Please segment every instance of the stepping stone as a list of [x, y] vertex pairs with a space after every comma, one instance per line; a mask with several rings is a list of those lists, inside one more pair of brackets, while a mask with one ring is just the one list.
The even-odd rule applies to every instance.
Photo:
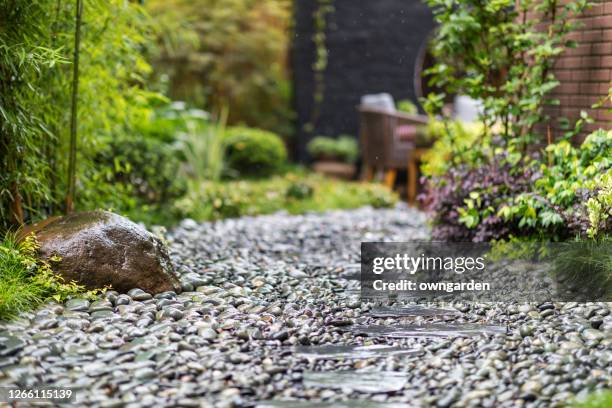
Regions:
[[270, 400], [268, 401], [261, 401], [256, 403], [255, 408], [406, 408], [406, 405], [402, 403], [379, 402], [363, 400], [351, 400], [327, 402], [304, 401], [286, 400]]
[[373, 307], [369, 313], [372, 317], [398, 317], [421, 316], [431, 316], [452, 315], [456, 315], [460, 314], [457, 310], [453, 309], [433, 308], [422, 305], [406, 305], [408, 306], [394, 307]]
[[421, 354], [420, 350], [382, 345], [354, 346], [332, 345], [326, 345], [322, 346], [305, 346], [296, 348], [296, 355], [300, 357], [315, 359], [363, 359], [393, 356], [403, 356], [401, 355], [412, 356]]
[[421, 337], [467, 337], [476, 336], [482, 334], [505, 334], [507, 329], [503, 326], [472, 324], [467, 323], [465, 324], [443, 324], [403, 325], [385, 326], [381, 325], [359, 326], [351, 326], [345, 330], [357, 334], [372, 337], [400, 338]]
[[303, 383], [305, 387], [323, 388], [332, 389], [349, 389], [364, 393], [382, 393], [395, 392], [401, 390], [408, 383], [407, 374], [398, 372], [348, 371], [333, 371], [331, 372], [304, 372], [303, 377]]

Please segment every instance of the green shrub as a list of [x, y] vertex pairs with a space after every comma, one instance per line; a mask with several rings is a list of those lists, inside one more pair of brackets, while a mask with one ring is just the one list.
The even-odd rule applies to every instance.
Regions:
[[[454, 164], [459, 164], [468, 162], [477, 163], [486, 150], [490, 142], [490, 138], [486, 137], [481, 137], [483, 125], [477, 122], [443, 121], [430, 117], [424, 132], [425, 138], [428, 142], [433, 142], [432, 148], [423, 155], [422, 160], [421, 171], [426, 177], [439, 176], [443, 174]], [[474, 144], [479, 142], [479, 148], [474, 150]]]
[[154, 140], [141, 138], [112, 141], [107, 148], [96, 156], [94, 163], [107, 170], [107, 181], [111, 183], [119, 183], [131, 187], [135, 196], [142, 203], [160, 206], [183, 195], [186, 191], [186, 184], [184, 180], [177, 176], [180, 166], [178, 152], [170, 145]]
[[359, 152], [358, 144], [353, 137], [346, 135], [342, 135], [336, 139], [324, 136], [318, 136], [314, 138], [308, 143], [307, 148], [308, 152], [317, 159], [333, 159], [342, 161], [348, 163], [353, 163], [357, 160]]
[[271, 132], [255, 128], [241, 127], [232, 127], [227, 129], [225, 136], [226, 159], [228, 170], [236, 175], [243, 176], [266, 177], [274, 174], [280, 171], [285, 165], [287, 158], [287, 151], [283, 141], [279, 136]]
[[612, 200], [610, 196], [612, 173], [612, 131], [597, 130], [587, 137], [580, 147], [576, 148], [565, 140], [548, 146], [546, 150], [547, 156], [545, 162], [535, 162], [541, 175], [532, 183], [532, 189], [510, 199], [498, 209], [498, 214], [508, 222], [515, 222], [528, 233], [533, 233], [539, 236], [561, 238], [565, 236], [576, 234], [593, 238], [600, 234], [610, 233], [610, 215], [612, 215]]
[[88, 291], [74, 282], [65, 283], [62, 278], [53, 272], [49, 264], [36, 258], [38, 243], [32, 234], [18, 242], [14, 235], [7, 235], [0, 245], [0, 319], [5, 320], [14, 317], [20, 312], [30, 310], [45, 301], [50, 300], [61, 302], [74, 296], [93, 298], [98, 291]]
[[452, 164], [444, 175], [430, 179], [425, 201], [434, 214], [433, 238], [441, 240], [466, 240], [483, 241], [514, 238], [560, 241], [575, 237], [599, 239], [609, 235], [612, 229], [612, 131], [599, 130], [588, 136], [580, 147], [573, 147], [567, 140], [548, 145], [542, 158], [523, 158], [514, 149], [497, 147], [490, 158], [486, 149], [473, 149], [480, 157], [479, 162], [474, 162], [475, 152], [463, 158], [464, 163]]

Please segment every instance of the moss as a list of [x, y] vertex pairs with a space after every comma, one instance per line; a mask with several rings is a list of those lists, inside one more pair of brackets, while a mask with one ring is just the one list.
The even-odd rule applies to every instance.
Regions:
[[570, 405], [571, 408], [607, 408], [612, 407], [612, 391], [606, 390], [590, 394], [584, 401], [575, 402]]

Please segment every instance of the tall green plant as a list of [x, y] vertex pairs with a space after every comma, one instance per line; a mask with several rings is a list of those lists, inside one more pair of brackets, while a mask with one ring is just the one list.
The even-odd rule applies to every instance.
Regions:
[[[463, 94], [482, 101], [483, 111], [481, 118], [484, 124], [483, 136], [498, 132], [506, 141], [525, 149], [530, 142], [543, 139], [535, 127], [546, 119], [544, 106], [560, 104], [558, 100], [552, 99], [548, 95], [559, 83], [551, 69], [558, 58], [567, 48], [576, 47], [576, 43], [568, 40], [568, 34], [580, 25], [576, 18], [591, 5], [587, 0], [564, 2], [556, 0], [501, 0], [491, 1], [469, 0], [425, 0], [432, 9], [439, 28], [432, 42], [432, 51], [438, 63], [428, 71], [436, 85], [450, 94]], [[440, 111], [446, 95], [429, 95], [426, 105], [431, 112]]]
[[187, 164], [187, 175], [193, 180], [195, 190], [199, 189], [204, 182], [211, 181], [218, 181], [220, 178], [224, 169], [224, 135], [227, 118], [227, 109], [223, 109], [216, 120], [187, 120], [186, 125], [186, 131], [182, 133], [179, 137], [182, 152]]
[[[67, 179], [70, 153], [71, 93], [74, 67], [68, 63], [74, 58], [76, 1], [41, 0], [34, 2], [22, 0], [0, 0], [0, 231], [56, 212], [66, 195], [70, 183]], [[147, 90], [145, 84], [151, 70], [145, 58], [145, 52], [153, 37], [150, 18], [137, 3], [120, 0], [89, 0], [82, 23], [79, 72], [80, 84], [77, 113], [80, 119], [74, 128], [79, 133], [79, 149], [71, 155], [74, 159], [75, 187], [89, 193], [76, 195], [76, 209], [98, 208], [101, 194], [112, 195], [116, 193], [107, 184], [107, 170], [96, 165], [94, 159], [111, 141], [137, 137], [138, 124], [149, 120], [152, 114], [152, 104], [161, 99], [159, 94]]]
[[68, 190], [66, 198], [66, 213], [73, 212], [76, 180], [76, 161], [77, 139], [77, 116], [78, 96], [79, 74], [79, 59], [80, 37], [83, 8], [82, 0], [76, 0], [75, 23], [75, 29], [74, 52], [71, 103], [69, 153], [68, 176], [67, 182], [68, 186]]

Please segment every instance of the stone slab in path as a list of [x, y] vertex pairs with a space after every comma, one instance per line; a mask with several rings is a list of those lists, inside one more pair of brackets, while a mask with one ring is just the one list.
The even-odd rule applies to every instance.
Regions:
[[421, 350], [383, 345], [369, 345], [361, 346], [339, 345], [324, 345], [322, 346], [306, 346], [296, 348], [295, 352], [296, 356], [313, 359], [364, 359], [381, 357], [400, 356], [412, 356], [421, 354]]
[[343, 390], [348, 389], [365, 393], [382, 393], [395, 392], [401, 390], [409, 382], [406, 373], [377, 371], [333, 371], [331, 372], [304, 372], [303, 377], [303, 383], [305, 387], [309, 387], [333, 389], [339, 389]]
[[502, 326], [475, 324], [470, 323], [444, 324], [423, 324], [401, 325], [388, 325], [350, 326], [346, 330], [358, 335], [365, 335], [371, 337], [401, 338], [420, 337], [466, 337], [477, 336], [481, 334], [493, 335], [506, 333], [506, 328]]

